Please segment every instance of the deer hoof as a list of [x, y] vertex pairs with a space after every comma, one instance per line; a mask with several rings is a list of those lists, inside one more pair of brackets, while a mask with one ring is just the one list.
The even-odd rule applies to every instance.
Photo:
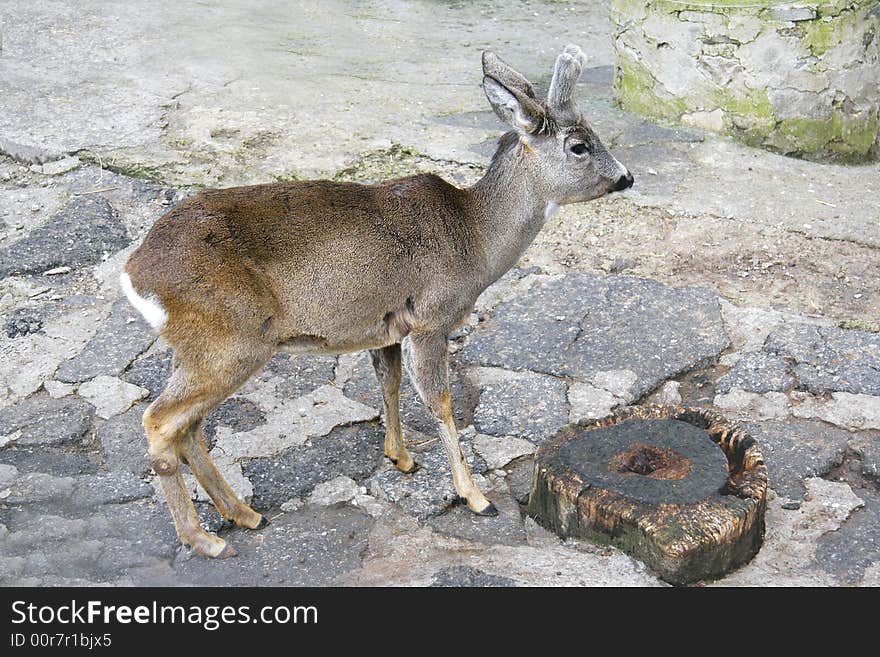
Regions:
[[263, 515], [260, 521], [255, 528], [256, 529], [261, 529], [266, 527], [270, 525], [271, 523], [267, 516]]
[[499, 512], [493, 503], [489, 502], [487, 506], [482, 509], [478, 511], [474, 511], [475, 514], [480, 516], [491, 517], [497, 516]]
[[234, 557], [238, 555], [237, 550], [227, 543], [223, 549], [215, 558], [220, 559], [224, 559]]

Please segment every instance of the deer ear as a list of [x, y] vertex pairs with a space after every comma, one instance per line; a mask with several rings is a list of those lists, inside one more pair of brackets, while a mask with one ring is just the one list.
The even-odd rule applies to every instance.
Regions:
[[484, 76], [482, 84], [484, 91], [495, 112], [500, 118], [522, 134], [534, 134], [540, 131], [545, 123], [545, 113], [540, 104], [519, 90], [506, 87], [492, 77]]

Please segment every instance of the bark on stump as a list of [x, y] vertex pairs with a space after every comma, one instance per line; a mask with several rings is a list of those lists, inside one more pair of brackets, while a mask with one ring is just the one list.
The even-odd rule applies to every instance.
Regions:
[[563, 537], [576, 537], [617, 546], [644, 562], [664, 580], [677, 585], [719, 577], [750, 560], [762, 545], [766, 502], [767, 471], [762, 454], [752, 438], [718, 414], [704, 409], [663, 406], [630, 407], [600, 420], [589, 420], [564, 428], [538, 448], [528, 512], [539, 523]]

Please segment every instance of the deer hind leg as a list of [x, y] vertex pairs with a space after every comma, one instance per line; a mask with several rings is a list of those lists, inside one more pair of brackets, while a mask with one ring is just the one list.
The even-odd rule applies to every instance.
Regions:
[[180, 469], [181, 463], [189, 463], [193, 473], [215, 502], [221, 515], [249, 527], [259, 527], [263, 518], [239, 500], [211, 462], [201, 439], [201, 425], [206, 415], [217, 406], [255, 371], [264, 361], [256, 359], [246, 367], [218, 368], [211, 374], [194, 375], [181, 365], [176, 366], [166, 388], [144, 413], [143, 423], [147, 436], [151, 462], [159, 478], [180, 540], [203, 556], [223, 558], [236, 555], [235, 550], [222, 539], [207, 532], [200, 526], [197, 514]]
[[401, 348], [398, 343], [384, 348], [370, 351], [373, 365], [383, 393], [384, 415], [386, 431], [385, 438], [384, 453], [398, 469], [405, 473], [415, 472], [419, 467], [407, 450], [404, 443], [400, 418], [399, 405], [399, 392], [402, 375], [401, 370]]
[[269, 520], [241, 501], [231, 487], [219, 472], [208, 454], [203, 435], [203, 421], [197, 423], [193, 425], [180, 445], [180, 455], [198, 481], [211, 498], [218, 511], [225, 519], [233, 521], [236, 525], [251, 529], [259, 529], [269, 524]]
[[411, 349], [408, 355], [407, 369], [423, 401], [438, 421], [441, 439], [450, 463], [455, 488], [459, 496], [466, 501], [469, 508], [479, 515], [493, 516], [498, 514], [497, 509], [485, 496], [473, 481], [472, 474], [461, 449], [452, 410], [448, 379], [447, 346], [446, 336], [440, 335], [412, 335], [410, 339]]

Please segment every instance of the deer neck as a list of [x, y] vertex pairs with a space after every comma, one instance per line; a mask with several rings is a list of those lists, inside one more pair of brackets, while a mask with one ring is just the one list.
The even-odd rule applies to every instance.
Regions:
[[490, 166], [483, 177], [468, 191], [472, 196], [473, 222], [482, 242], [487, 261], [487, 285], [498, 279], [516, 263], [557, 207], [537, 178], [534, 163], [530, 160], [537, 155], [521, 143], [514, 133], [508, 133], [502, 139]]

